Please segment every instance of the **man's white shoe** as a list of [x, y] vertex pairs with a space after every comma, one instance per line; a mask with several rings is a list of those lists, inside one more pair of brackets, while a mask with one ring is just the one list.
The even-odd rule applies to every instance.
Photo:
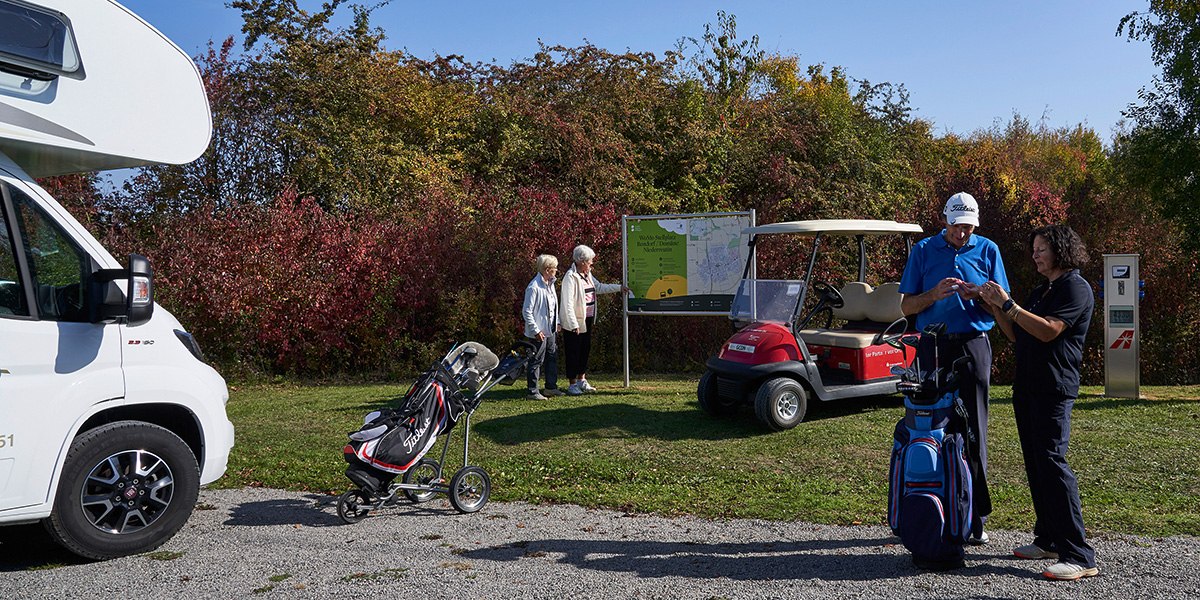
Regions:
[[578, 396], [584, 394], [578, 382], [572, 384], [567, 388], [566, 393], [571, 396]]
[[1024, 546], [1019, 547], [1014, 550], [1014, 556], [1019, 558], [1032, 560], [1047, 559], [1058, 559], [1059, 557], [1057, 553], [1053, 551], [1043, 549], [1035, 544], [1029, 544]]
[[593, 387], [586, 379], [582, 379], [577, 383], [579, 383], [582, 391], [590, 393], [592, 392], [596, 392], [597, 388]]

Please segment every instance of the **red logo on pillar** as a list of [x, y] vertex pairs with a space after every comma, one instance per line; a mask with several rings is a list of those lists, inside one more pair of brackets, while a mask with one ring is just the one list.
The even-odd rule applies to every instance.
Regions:
[[1109, 349], [1130, 349], [1132, 344], [1134, 332], [1133, 330], [1125, 330], [1120, 335], [1111, 345]]

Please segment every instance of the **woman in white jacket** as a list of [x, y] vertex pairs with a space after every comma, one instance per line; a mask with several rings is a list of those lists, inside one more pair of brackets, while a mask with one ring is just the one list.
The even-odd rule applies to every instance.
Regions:
[[560, 311], [566, 358], [566, 373], [572, 384], [567, 388], [567, 394], [576, 395], [597, 390], [586, 381], [586, 374], [591, 345], [591, 334], [596, 316], [596, 295], [628, 290], [623, 285], [599, 283], [590, 271], [595, 258], [595, 252], [587, 245], [578, 245], [572, 253], [573, 264], [564, 277], [560, 299]]
[[[558, 320], [559, 306], [554, 283], [558, 265], [558, 259], [551, 255], [539, 255], [535, 261], [535, 275], [525, 289], [522, 311], [522, 315], [525, 326], [524, 335], [538, 346], [537, 351], [528, 363], [528, 373], [527, 380], [530, 399], [545, 400], [547, 396], [559, 396], [562, 392], [557, 389], [557, 356], [556, 333], [559, 329]], [[541, 367], [545, 363], [546, 388], [543, 395], [538, 388]]]

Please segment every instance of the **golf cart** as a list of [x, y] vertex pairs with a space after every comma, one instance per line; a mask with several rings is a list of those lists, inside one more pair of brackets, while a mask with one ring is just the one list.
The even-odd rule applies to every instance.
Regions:
[[[742, 404], [753, 404], [757, 416], [770, 430], [791, 429], [804, 419], [811, 396], [822, 401], [896, 393], [899, 377], [896, 373], [910, 365], [911, 358], [879, 338], [881, 331], [893, 335], [907, 327], [900, 306], [899, 283], [884, 283], [873, 288], [867, 284], [867, 237], [892, 236], [903, 242], [906, 253], [911, 249], [912, 236], [923, 233], [918, 225], [879, 220], [811, 220], [760, 225], [744, 231], [750, 235], [748, 260], [729, 316], [739, 330], [723, 344], [718, 354], [710, 358], [697, 388], [700, 408], [715, 417], [734, 414]], [[755, 247], [761, 236], [786, 234], [812, 237], [812, 249], [804, 280], [757, 279], [754, 269]], [[810, 283], [822, 241], [832, 236], [852, 238], [858, 244], [858, 278], [839, 289], [825, 282]], [[804, 312], [810, 291], [815, 295], [815, 306]], [[832, 328], [835, 317], [842, 325]]]

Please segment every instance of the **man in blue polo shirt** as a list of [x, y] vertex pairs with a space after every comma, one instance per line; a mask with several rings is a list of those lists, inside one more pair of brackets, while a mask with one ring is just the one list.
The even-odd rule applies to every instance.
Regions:
[[[973, 232], [980, 222], [978, 204], [973, 196], [962, 191], [948, 198], [943, 213], [946, 226], [939, 234], [922, 240], [912, 247], [900, 284], [901, 306], [905, 315], [916, 315], [919, 330], [932, 323], [945, 322], [946, 334], [939, 337], [937, 348], [942, 366], [964, 355], [972, 357], [972, 366], [962, 377], [960, 395], [968, 413], [968, 422], [975, 435], [974, 443], [969, 442], [975, 463], [972, 470], [976, 520], [972, 525], [971, 543], [983, 544], [989, 541], [983, 525], [991, 511], [991, 502], [986, 480], [987, 462], [987, 430], [992, 349], [987, 333], [995, 324], [989, 305], [979, 296], [981, 285], [994, 280], [1007, 291], [1009, 286], [999, 250], [995, 243]], [[933, 357], [921, 357], [922, 365], [931, 364]]]

